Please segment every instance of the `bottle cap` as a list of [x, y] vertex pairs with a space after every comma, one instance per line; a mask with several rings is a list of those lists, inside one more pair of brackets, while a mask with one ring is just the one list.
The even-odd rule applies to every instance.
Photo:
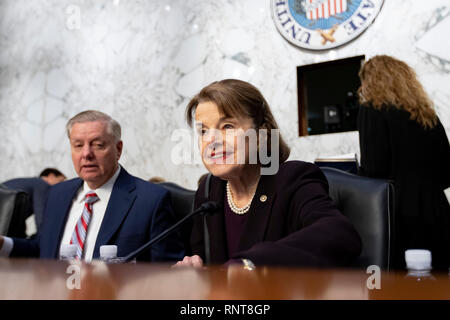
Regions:
[[117, 246], [115, 245], [104, 245], [100, 247], [100, 257], [103, 258], [113, 258], [117, 257]]
[[408, 269], [417, 270], [428, 270], [432, 269], [431, 264], [432, 259], [430, 250], [416, 249], [405, 250], [405, 258], [406, 264]]
[[77, 254], [77, 246], [74, 244], [62, 244], [60, 248], [60, 257], [75, 257]]

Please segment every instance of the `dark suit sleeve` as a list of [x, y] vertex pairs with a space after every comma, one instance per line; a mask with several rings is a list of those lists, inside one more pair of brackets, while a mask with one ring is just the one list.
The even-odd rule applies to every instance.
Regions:
[[[181, 260], [184, 256], [184, 250], [182, 241], [179, 232], [176, 231], [171, 233], [164, 239], [153, 246], [151, 250], [152, 261], [156, 262], [161, 261], [176, 261]], [[152, 222], [150, 233], [150, 239], [154, 238], [166, 230], [176, 222], [171, 204], [169, 192], [165, 191], [156, 207], [154, 218]]]
[[288, 201], [287, 195], [292, 195], [290, 202], [287, 223], [289, 231], [286, 236], [277, 241], [266, 241], [258, 243], [249, 249], [238, 253], [232, 258], [248, 258], [256, 264], [269, 265], [325, 266], [323, 267], [346, 265], [358, 257], [361, 251], [361, 241], [358, 234], [348, 219], [336, 208], [328, 194], [328, 185], [325, 177], [319, 169], [311, 165], [303, 174], [295, 172], [289, 172], [291, 178], [286, 185], [283, 201]]
[[385, 178], [390, 175], [390, 167], [391, 155], [389, 133], [388, 125], [383, 115], [383, 112], [376, 110], [369, 106], [361, 106], [358, 116], [358, 126], [360, 146], [361, 162], [360, 174], [365, 176]]
[[27, 257], [31, 258], [35, 257], [39, 257], [40, 250], [39, 249], [39, 237], [38, 237], [34, 239], [25, 239], [13, 238], [13, 248], [10, 254], [10, 257]]

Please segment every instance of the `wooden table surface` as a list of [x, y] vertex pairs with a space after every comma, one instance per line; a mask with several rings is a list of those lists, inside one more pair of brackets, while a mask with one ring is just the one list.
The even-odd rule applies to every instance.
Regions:
[[[433, 273], [434, 280], [420, 281], [405, 277], [405, 273], [381, 273], [380, 278], [381, 289], [368, 289], [367, 282], [371, 275], [363, 270], [349, 270], [258, 267], [252, 271], [246, 270], [239, 266], [235, 266], [225, 269], [219, 265], [197, 270], [190, 268], [172, 268], [165, 264], [125, 264], [107, 265], [99, 261], [89, 264], [71, 264], [61, 261], [30, 259], [10, 259], [0, 258], [0, 299], [50, 299], [54, 300], [65, 299], [115, 299], [138, 300], [142, 299], [173, 300], [283, 300], [324, 300], [413, 299], [450, 299], [450, 275], [443, 273], [439, 274]], [[80, 288], [75, 288], [78, 283]]]

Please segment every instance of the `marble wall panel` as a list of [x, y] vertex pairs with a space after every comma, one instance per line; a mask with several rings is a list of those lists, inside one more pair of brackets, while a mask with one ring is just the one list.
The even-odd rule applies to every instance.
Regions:
[[72, 115], [89, 108], [98, 109], [110, 114], [123, 125], [124, 151], [121, 162], [128, 171], [145, 179], [160, 176], [190, 188], [196, 188], [197, 178], [206, 171], [196, 156], [196, 141], [189, 137], [191, 152], [190, 160], [180, 161], [180, 131], [186, 139], [189, 131], [184, 121], [184, 110], [190, 98], [209, 82], [226, 78], [237, 78], [249, 81], [258, 87], [266, 97], [288, 143], [292, 148], [291, 159], [313, 161], [316, 157], [359, 152], [357, 132], [298, 137], [296, 66], [366, 54], [367, 58], [379, 54], [389, 54], [405, 61], [415, 68], [422, 82], [436, 105], [436, 109], [446, 129], [450, 134], [450, 42], [445, 40], [450, 26], [450, 6], [447, 0], [415, 1], [387, 0], [373, 25], [355, 40], [341, 47], [325, 52], [313, 52], [293, 47], [280, 36], [272, 20], [269, 0], [235, 0], [223, 1], [191, 0], [153, 1], [63, 0], [32, 1], [22, 0], [1, 0], [0, 8], [0, 148], [3, 152], [0, 158], [0, 180], [21, 176], [37, 175], [43, 167], [56, 166], [70, 177], [76, 176], [71, 163], [69, 146], [65, 131], [65, 123]]

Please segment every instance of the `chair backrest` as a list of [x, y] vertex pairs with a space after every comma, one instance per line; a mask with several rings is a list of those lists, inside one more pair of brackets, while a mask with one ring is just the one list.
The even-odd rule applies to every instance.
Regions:
[[356, 154], [352, 155], [349, 155], [344, 158], [317, 158], [314, 160], [314, 164], [321, 168], [324, 167], [335, 168], [339, 170], [355, 174], [359, 173], [358, 172], [358, 166], [359, 168], [358, 160], [356, 156]]
[[[178, 185], [174, 183], [168, 182], [157, 183], [164, 187], [170, 192], [171, 196], [172, 205], [177, 221], [181, 220], [185, 216], [191, 212], [193, 208], [194, 199], [196, 191], [187, 189]], [[185, 247], [186, 255], [191, 255], [190, 238], [192, 226], [193, 221], [187, 221], [182, 227], [181, 225], [180, 231], [183, 241]]]
[[26, 238], [26, 229], [25, 220], [31, 212], [31, 206], [28, 194], [22, 191], [10, 189], [5, 186], [0, 184], [0, 235], [4, 235], [12, 237], [22, 238]]
[[368, 178], [356, 175], [333, 168], [322, 167], [321, 169], [327, 178], [329, 183], [329, 195], [343, 214], [349, 218], [360, 235], [362, 240], [363, 246], [362, 252], [355, 264], [356, 267], [366, 268], [370, 265], [376, 265], [385, 270], [389, 270], [391, 265], [391, 259], [393, 247], [393, 239], [394, 191], [392, 183], [388, 180]]

